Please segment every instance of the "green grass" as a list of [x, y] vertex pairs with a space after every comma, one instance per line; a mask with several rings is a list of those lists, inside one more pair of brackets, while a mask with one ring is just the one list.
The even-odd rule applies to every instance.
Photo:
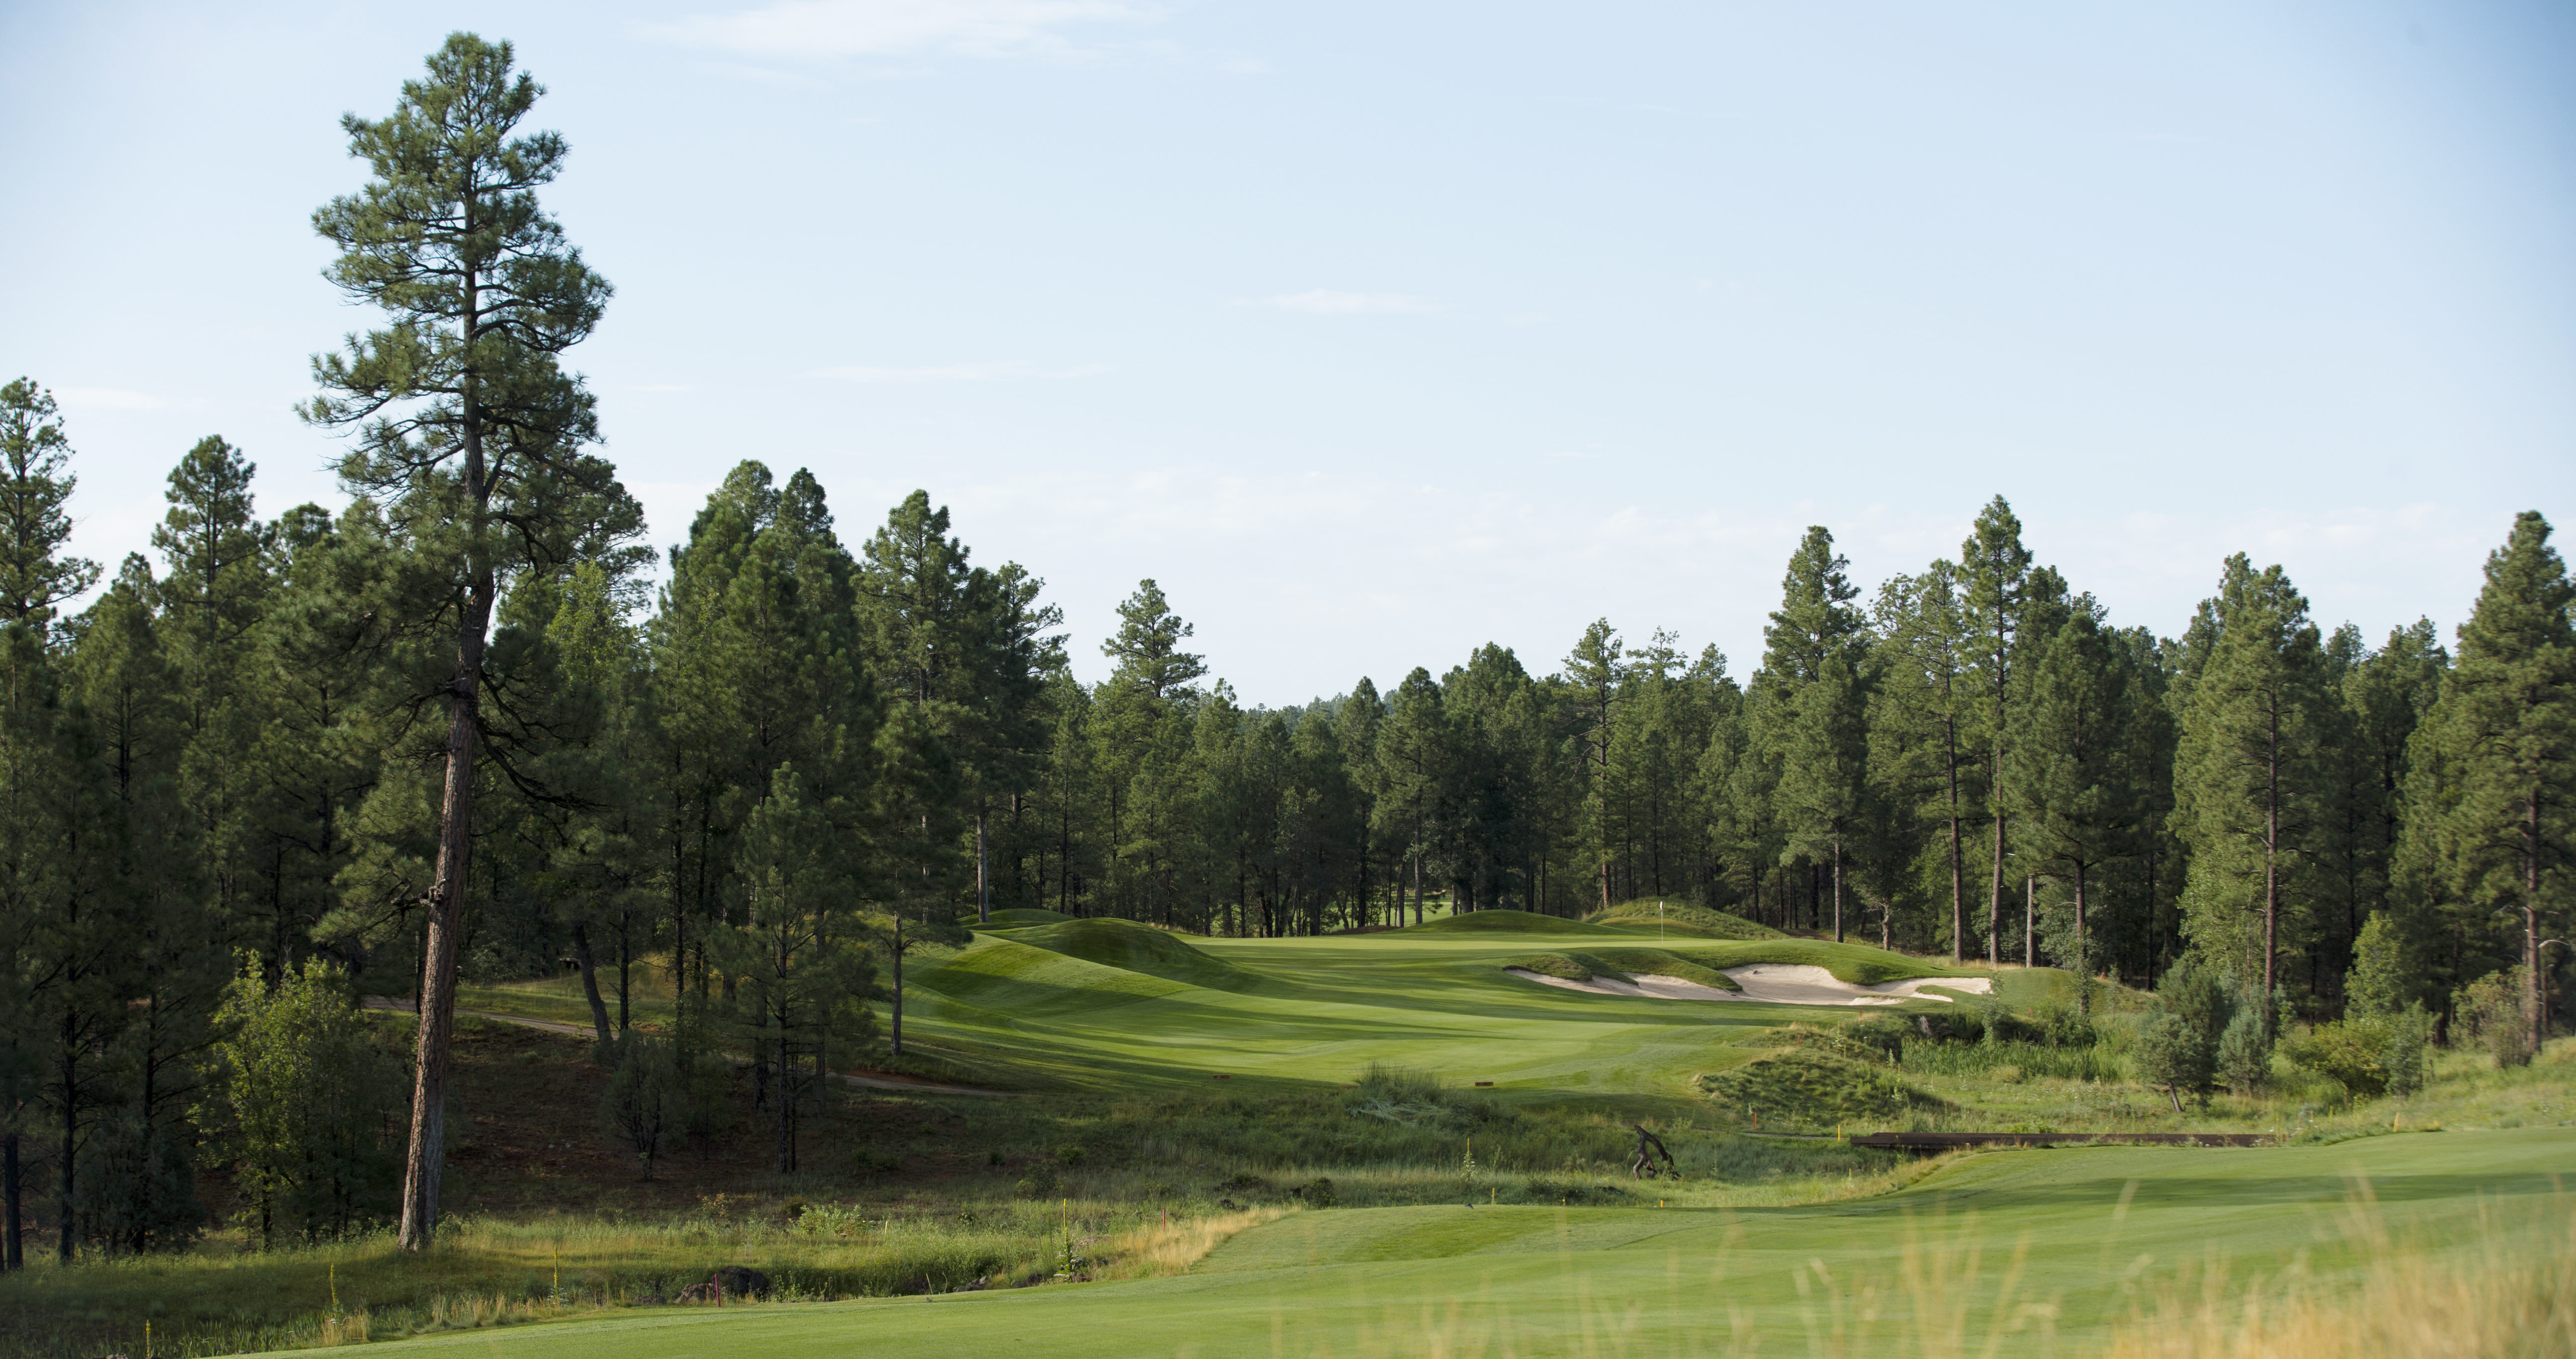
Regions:
[[[1268, 1089], [1339, 1085], [1373, 1064], [1421, 1068], [1459, 1085], [1488, 1080], [1504, 1093], [1534, 1098], [1606, 1097], [1655, 1106], [1697, 1103], [1689, 1084], [1734, 1038], [1802, 1013], [1791, 1007], [1741, 1005], [1722, 1015], [1684, 1002], [1599, 996], [1540, 988], [1502, 973], [1498, 963], [1556, 942], [1561, 936], [1430, 930], [1275, 940], [1180, 939], [1138, 929], [1189, 953], [1144, 958], [1158, 973], [1129, 970], [1032, 946], [1029, 931], [984, 938], [941, 963], [908, 969], [907, 1034], [1022, 1088], [1144, 1093], [1200, 1085], [1222, 1076]], [[1198, 986], [1164, 972], [1214, 983]]]
[[2033, 1355], [2097, 1350], [2127, 1329], [2140, 1302], [2216, 1268], [2238, 1282], [2296, 1267], [2316, 1287], [2357, 1284], [2396, 1240], [2435, 1263], [2562, 1239], [2570, 1207], [2558, 1186], [2576, 1162], [2576, 1133], [2553, 1129], [2390, 1137], [2336, 1145], [2218, 1151], [2123, 1147], [1992, 1153], [1958, 1160], [1900, 1192], [1869, 1199], [1763, 1209], [1502, 1205], [1306, 1211], [1240, 1232], [1182, 1277], [815, 1305], [664, 1309], [394, 1343], [388, 1353], [464, 1352], [524, 1359], [615, 1353], [623, 1359], [709, 1354], [942, 1356], [1310, 1355], [1726, 1353], [1758, 1335], [1764, 1352], [1799, 1352], [1806, 1338], [1839, 1342], [1822, 1353], [1893, 1356], [1952, 1352]]
[[1076, 919], [1014, 931], [1012, 941], [1106, 966], [1197, 986], [1230, 990], [1249, 989], [1260, 984], [1257, 977], [1205, 953], [1171, 932], [1119, 918]]
[[989, 925], [981, 923], [972, 915], [960, 916], [957, 923], [973, 928], [1005, 929], [1046, 925], [1074, 920], [1080, 918], [1045, 908], [1012, 908], [992, 911]]
[[1875, 985], [1891, 981], [1968, 975], [1965, 971], [1866, 945], [1782, 938], [1675, 950], [1676, 955], [1716, 970], [1764, 963], [1821, 966], [1839, 980], [1856, 985]]
[[1585, 917], [1588, 922], [1635, 930], [1664, 932], [1668, 937], [1737, 940], [1788, 938], [1783, 931], [1728, 913], [1666, 899], [1645, 898], [1619, 903]]
[[1488, 910], [1440, 917], [1395, 933], [1433, 934], [1448, 933], [1491, 933], [1537, 935], [1576, 935], [1619, 936], [1630, 932], [1583, 921], [1513, 910]]
[[[1292, 940], [1199, 939], [1114, 920], [1055, 921], [926, 949], [908, 965], [907, 1039], [954, 1070], [1046, 1093], [1026, 1100], [875, 1096], [809, 1146], [804, 1177], [753, 1179], [754, 1201], [613, 1220], [594, 1208], [622, 1187], [572, 1180], [546, 1199], [566, 1139], [598, 1137], [589, 1107], [569, 1108], [560, 1127], [481, 1133], [520, 1161], [472, 1161], [466, 1181], [525, 1172], [509, 1221], [478, 1221], [428, 1261], [403, 1261], [380, 1238], [259, 1256], [218, 1241], [193, 1254], [0, 1279], [0, 1317], [82, 1342], [0, 1344], [0, 1355], [96, 1353], [133, 1344], [127, 1323], [151, 1315], [239, 1345], [351, 1337], [318, 1317], [333, 1275], [380, 1312], [373, 1339], [441, 1324], [510, 1354], [741, 1352], [993, 1353], [1039, 1345], [1072, 1353], [1720, 1353], [1735, 1345], [1733, 1306], [1773, 1352], [1793, 1351], [1838, 1306], [1879, 1316], [1905, 1346], [1917, 1313], [1971, 1299], [2007, 1354], [2093, 1345], [2110, 1310], [2209, 1249], [2267, 1271], [2305, 1246], [2333, 1279], [2346, 1170], [2368, 1174], [2385, 1220], [2446, 1250], [2483, 1201], [2510, 1241], [2542, 1178], [2576, 1169], [2576, 1043], [2561, 1042], [2529, 1070], [2494, 1071], [2472, 1054], [2445, 1054], [2434, 1089], [2405, 1102], [2362, 1102], [2283, 1065], [2264, 1096], [2220, 1096], [2183, 1114], [2127, 1078], [2134, 996], [2100, 991], [2101, 1037], [2091, 1047], [1858, 1041], [1843, 1025], [1950, 1010], [1934, 1001], [1883, 1012], [1589, 995], [1514, 980], [1501, 965], [1549, 955], [1586, 974], [1780, 962], [1819, 965], [1852, 982], [1954, 974], [1941, 964], [1858, 945], [1783, 939], [1651, 948], [1632, 931], [1491, 911], [1452, 927]], [[1192, 1232], [1211, 1240], [1263, 1213], [1305, 1209], [1246, 1231], [1183, 1276], [871, 1302], [610, 1313], [616, 1320], [550, 1322], [553, 1252], [564, 1252], [574, 1308], [640, 1295], [727, 1261], [767, 1268], [808, 1299], [943, 1288], [981, 1273], [1019, 1281], [1046, 1262], [1049, 1202], [1099, 1260], [1145, 1261]], [[2278, 1131], [2294, 1144], [2255, 1152], [2101, 1148], [1920, 1162], [1781, 1130], [1830, 1131], [1851, 1127]], [[582, 1039], [522, 1034], [524, 1079], [487, 1110], [596, 1084]], [[586, 1022], [574, 978], [471, 989], [467, 1007]], [[1636, 1183], [1624, 1174], [1637, 1120], [1651, 1120], [1681, 1162], [1682, 1180]], [[1992, 971], [2006, 1007], [2068, 1003], [2075, 979], [2046, 969]], [[1865, 1293], [1904, 1274], [1908, 1242], [1949, 1280], [1924, 1298]], [[825, 1238], [787, 1224], [791, 1197], [854, 1229]], [[2401, 1123], [2503, 1130], [2350, 1140]], [[2017, 1248], [2027, 1268], [1998, 1312], [1999, 1269]], [[667, 1010], [657, 981], [638, 997], [641, 1015]], [[1957, 1278], [1971, 1249], [1985, 1250], [1976, 1284]], [[1306, 1210], [1327, 1177], [1338, 1207]]]

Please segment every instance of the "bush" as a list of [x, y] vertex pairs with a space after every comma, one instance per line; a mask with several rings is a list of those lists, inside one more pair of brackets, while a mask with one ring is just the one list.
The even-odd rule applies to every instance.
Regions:
[[678, 1134], [686, 1114], [686, 1094], [672, 1049], [669, 1043], [629, 1030], [619, 1036], [615, 1050], [616, 1064], [602, 1098], [600, 1113], [603, 1129], [609, 1137], [633, 1151], [639, 1160], [643, 1180], [652, 1180], [654, 1162], [666, 1141]]
[[1754, 1061], [1736, 1069], [1700, 1079], [1701, 1090], [1716, 1104], [1727, 1111], [1748, 1111], [1761, 1118], [1793, 1125], [1820, 1126], [1854, 1118], [1889, 1118], [1913, 1109], [1946, 1107], [1944, 1102], [1876, 1069], [1834, 1054], [1794, 1049]]
[[2373, 912], [2354, 941], [2354, 963], [2347, 977], [2345, 990], [2347, 1015], [2360, 1018], [2389, 1017], [2401, 1012], [2415, 993], [2412, 970], [2405, 955], [2404, 942], [2387, 912]]
[[2499, 1069], [2529, 1064], [2533, 1056], [2524, 1004], [2527, 986], [2524, 969], [2519, 966], [2497, 971], [2475, 981], [2457, 993], [2456, 1002], [2460, 1030], [2467, 1043], [2483, 1046], [2492, 1054]]
[[2260, 1007], [2249, 1004], [2238, 1007], [2222, 1032], [2215, 1052], [2215, 1076], [2231, 1090], [2244, 1096], [2258, 1093], [2269, 1083], [2271, 1051], [2273, 1047], [2270, 1018]]
[[218, 1017], [228, 1036], [212, 1046], [215, 1076], [195, 1114], [212, 1136], [209, 1150], [232, 1164], [245, 1227], [267, 1247], [283, 1227], [311, 1240], [345, 1236], [392, 1211], [395, 1159], [387, 1141], [403, 1098], [401, 1066], [376, 1044], [340, 969], [316, 958], [285, 974], [273, 992], [263, 984], [256, 958], [246, 958], [244, 974], [230, 985]]
[[2205, 1094], [2218, 1072], [2219, 1046], [2236, 1009], [2224, 978], [2187, 955], [2167, 972], [2158, 990], [2155, 1008], [2141, 1028], [2134, 1050], [2141, 1080], [2168, 1093], [2179, 1113], [2181, 1093]]
[[2283, 1054], [2298, 1066], [2337, 1081], [2354, 1095], [2411, 1094], [2424, 1085], [2429, 1018], [2418, 1006], [2397, 1014], [2364, 1016], [2316, 1026], [2282, 1043]]
[[2083, 1009], [2052, 1001], [2035, 1012], [2030, 1023], [2037, 1032], [2037, 1041], [2051, 1049], [2080, 1049], [2094, 1046], [2099, 1036], [2095, 1024]]

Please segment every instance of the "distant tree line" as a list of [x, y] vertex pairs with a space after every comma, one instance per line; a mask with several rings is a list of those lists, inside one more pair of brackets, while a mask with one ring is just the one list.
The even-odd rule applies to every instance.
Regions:
[[[1249, 707], [1187, 647], [1193, 631], [1152, 579], [1121, 603], [1105, 681], [1077, 682], [1041, 582], [1017, 564], [979, 565], [926, 492], [845, 541], [816, 478], [743, 461], [722, 479], [654, 586], [638, 508], [600, 455], [592, 396], [558, 357], [595, 324], [610, 293], [535, 204], [565, 152], [552, 134], [511, 135], [538, 93], [500, 45], [457, 34], [386, 120], [344, 124], [374, 178], [315, 217], [342, 252], [329, 277], [387, 323], [317, 361], [313, 423], [350, 433], [345, 508], [256, 513], [248, 455], [209, 436], [170, 472], [165, 520], [113, 576], [68, 554], [71, 443], [49, 395], [24, 378], [0, 390], [0, 1161], [9, 1268], [39, 1207], [62, 1255], [147, 1251], [204, 1229], [195, 1170], [222, 1163], [259, 1235], [326, 1236], [398, 1210], [406, 1245], [425, 1245], [437, 1220], [454, 986], [577, 970], [603, 1051], [624, 1051], [639, 995], [678, 996], [676, 1029], [630, 1088], [682, 1086], [742, 1055], [786, 1172], [832, 1063], [899, 1036], [901, 949], [981, 911], [1027, 906], [1258, 937], [1418, 923], [1432, 907], [1579, 915], [1650, 896], [1961, 959], [2046, 962], [2150, 985], [2184, 958], [2315, 1016], [2338, 1014], [2364, 930], [2374, 931], [2372, 1013], [2510, 984], [2532, 1037], [2545, 1033], [2576, 832], [2576, 593], [2538, 513], [2518, 518], [2452, 651], [2423, 620], [2380, 640], [2320, 627], [2284, 573], [2235, 556], [2178, 638], [2126, 626], [2032, 555], [1999, 496], [1958, 553], [1864, 594], [1821, 526], [1797, 546], [1750, 677], [1658, 630], [1639, 645], [1598, 621], [1543, 675], [1503, 646], [1298, 707]], [[351, 1018], [360, 995], [399, 997], [421, 1017], [407, 1074]], [[709, 1101], [673, 1105], [704, 1132]]]

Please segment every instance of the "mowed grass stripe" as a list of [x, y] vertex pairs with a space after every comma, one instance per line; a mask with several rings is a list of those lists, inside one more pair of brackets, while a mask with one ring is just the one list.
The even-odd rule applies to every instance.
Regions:
[[[1973, 1351], [1983, 1351], [1988, 1317], [2006, 1317], [1997, 1354], [2048, 1354], [2097, 1345], [2131, 1316], [2132, 1292], [2216, 1261], [2239, 1283], [2299, 1260], [2320, 1278], [2350, 1278], [2369, 1251], [2350, 1227], [2357, 1215], [2402, 1243], [2441, 1252], [2563, 1227], [2572, 1208], [2558, 1183], [2576, 1167], [2576, 1131], [2554, 1128], [2380, 1137], [2337, 1145], [2229, 1150], [2106, 1147], [1986, 1154], [1885, 1198], [1804, 1207], [1722, 1210], [1431, 1207], [1306, 1212], [1235, 1237], [1190, 1274], [1174, 1279], [842, 1304], [708, 1309], [444, 1336], [374, 1347], [381, 1352], [464, 1346], [513, 1359], [616, 1353], [623, 1359], [711, 1355], [1017, 1356], [1035, 1346], [1058, 1356], [1475, 1352], [1537, 1355], [1722, 1351], [1740, 1324], [1761, 1331], [1768, 1349], [1792, 1350], [1830, 1298], [1877, 1290], [1875, 1334], [1912, 1353], [1908, 1337], [1938, 1325], [1913, 1311], [1965, 1305]], [[1908, 1250], [1968, 1282], [1919, 1299], [1899, 1285]], [[2009, 1266], [2020, 1271], [2015, 1293], [1999, 1301], [1996, 1287]]]
[[1584, 995], [1533, 986], [1502, 973], [1495, 961], [1527, 950], [1531, 937], [1494, 933], [1311, 940], [1171, 940], [1200, 953], [1230, 988], [1216, 990], [1104, 965], [1019, 942], [1035, 931], [985, 937], [946, 962], [914, 971], [906, 1026], [925, 1040], [965, 1049], [1084, 1088], [1123, 1090], [1199, 1083], [1218, 1073], [1250, 1080], [1340, 1085], [1375, 1063], [1421, 1068], [1456, 1082], [1562, 1091], [1686, 1093], [1691, 1076], [1741, 1060], [1726, 1044], [1750, 1031], [1815, 1013], [1798, 1007], [1706, 1004]]

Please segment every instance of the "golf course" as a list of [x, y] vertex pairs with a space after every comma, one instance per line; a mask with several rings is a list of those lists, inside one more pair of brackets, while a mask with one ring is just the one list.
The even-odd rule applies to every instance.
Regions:
[[1985, 1155], [1945, 1168], [1897, 1194], [1823, 1206], [1723, 1209], [1435, 1206], [1300, 1212], [1234, 1236], [1183, 1276], [1146, 1281], [790, 1306], [650, 1310], [607, 1319], [422, 1339], [397, 1348], [521, 1356], [912, 1355], [1497, 1355], [1800, 1353], [1830, 1337], [1834, 1352], [2057, 1354], [2097, 1350], [2179, 1279], [2275, 1276], [2291, 1263], [2329, 1284], [2365, 1278], [2377, 1232], [2483, 1264], [2482, 1252], [2514, 1249], [2498, 1232], [2564, 1249], [2571, 1207], [2560, 1191], [2576, 1140], [2565, 1128], [2379, 1138], [2345, 1145], [2221, 1151], [2115, 1148]]
[[[1016, 912], [912, 960], [903, 1000], [915, 1075], [884, 1071], [810, 1136], [813, 1172], [781, 1184], [675, 1155], [662, 1183], [699, 1175], [695, 1211], [639, 1227], [612, 1152], [561, 1152], [457, 1174], [488, 1195], [515, 1173], [554, 1177], [409, 1262], [380, 1239], [79, 1275], [93, 1335], [114, 1336], [146, 1307], [173, 1323], [246, 1316], [245, 1289], [270, 1300], [266, 1329], [212, 1326], [161, 1353], [345, 1343], [515, 1356], [882, 1355], [1898, 1355], [2110, 1353], [2145, 1337], [2184, 1337], [2175, 1353], [2235, 1353], [2248, 1317], [2335, 1317], [2352, 1301], [2464, 1278], [2511, 1295], [2453, 1303], [2520, 1326], [2563, 1326], [2576, 1168], [2576, 1054], [2558, 1045], [2518, 1071], [2449, 1053], [2426, 1089], [2405, 1099], [2356, 1099], [2285, 1064], [2272, 1094], [2175, 1103], [2119, 1073], [2140, 997], [2095, 982], [2081, 1049], [2043, 1037], [2068, 1021], [2077, 979], [2049, 968], [1985, 969], [1818, 939], [1710, 937], [1620, 918], [1589, 922], [1492, 911], [1366, 934], [1278, 939], [1206, 939], [1126, 921]], [[467, 1059], [515, 1074], [533, 1107], [586, 1080], [587, 1045], [547, 1027], [575, 998], [552, 980], [468, 992], [477, 1015]], [[1853, 1135], [1907, 1129], [2261, 1134], [2262, 1146], [2207, 1147], [2108, 1143], [1913, 1154], [1852, 1146]], [[1795, 968], [1835, 1003], [1770, 1003], [1725, 988]], [[1599, 980], [1710, 979], [1670, 994], [1574, 990], [1564, 973]], [[680, 1288], [736, 1265], [763, 1277], [750, 1296]], [[1971, 1015], [1990, 1032], [1975, 1042], [1925, 1040]], [[1654, 1177], [1632, 1174], [1651, 1133]]]

